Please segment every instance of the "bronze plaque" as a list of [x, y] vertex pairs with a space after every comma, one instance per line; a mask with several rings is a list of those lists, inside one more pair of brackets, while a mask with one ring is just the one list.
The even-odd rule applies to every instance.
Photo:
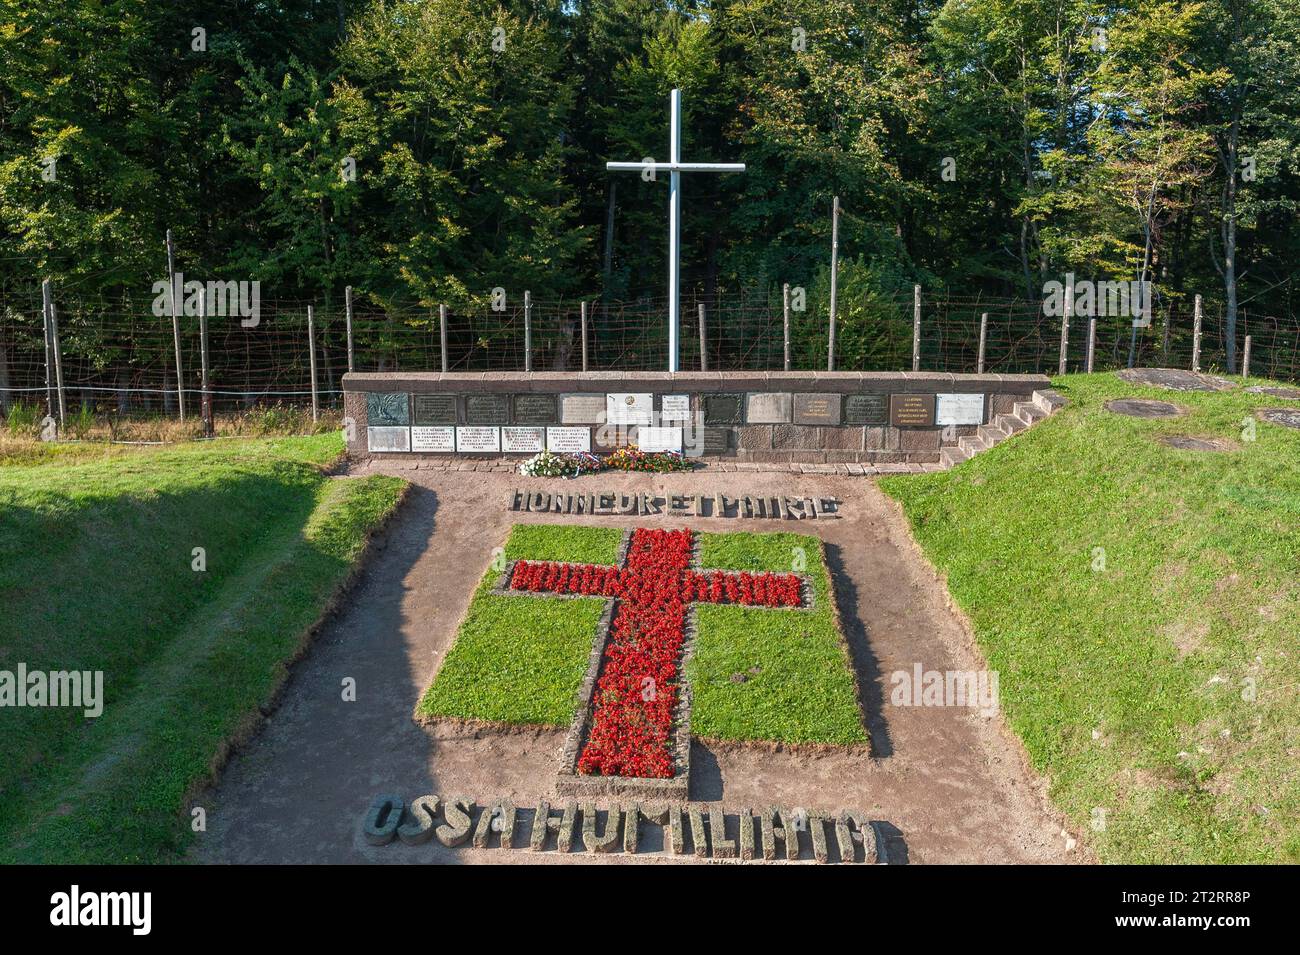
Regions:
[[553, 425], [558, 424], [556, 395], [550, 394], [517, 394], [512, 397], [514, 424], [519, 425], [527, 425], [538, 426]]
[[457, 421], [456, 396], [449, 394], [417, 394], [413, 396], [414, 412], [413, 425], [422, 426], [455, 425]]
[[882, 394], [855, 394], [844, 397], [843, 423], [847, 425], [886, 425], [889, 419], [887, 401], [887, 396]]
[[465, 398], [466, 422], [470, 425], [499, 425], [508, 424], [508, 405], [506, 396], [490, 394], [488, 395], [470, 395]]
[[896, 394], [890, 396], [890, 425], [898, 427], [929, 427], [934, 425], [936, 398], [935, 394]]

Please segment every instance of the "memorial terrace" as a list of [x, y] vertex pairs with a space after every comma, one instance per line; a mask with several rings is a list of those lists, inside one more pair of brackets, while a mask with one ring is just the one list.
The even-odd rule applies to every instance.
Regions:
[[953, 449], [1050, 386], [1043, 375], [966, 375], [928, 372], [738, 372], [431, 372], [349, 373], [343, 378], [348, 451], [353, 455], [458, 457], [528, 455], [542, 450], [608, 452], [631, 442], [646, 450], [681, 450], [686, 456], [759, 463], [939, 464], [943, 448]]

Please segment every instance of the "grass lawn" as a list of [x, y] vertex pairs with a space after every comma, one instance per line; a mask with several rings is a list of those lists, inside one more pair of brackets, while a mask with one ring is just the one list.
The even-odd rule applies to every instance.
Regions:
[[[701, 533], [701, 565], [709, 569], [785, 572], [797, 571], [812, 575], [815, 607], [810, 611], [701, 604], [697, 606], [698, 632], [687, 674], [693, 691], [692, 733], [710, 739], [836, 744], [865, 743], [867, 736], [860, 711], [854, 678], [831, 606], [829, 576], [823, 560], [819, 538], [793, 534]], [[745, 676], [744, 682], [733, 682], [733, 673]]]
[[[1196, 863], [1300, 861], [1300, 652], [1300, 432], [1251, 420], [1254, 409], [1289, 403], [1239, 390], [1217, 394], [1178, 393], [1129, 385], [1109, 374], [1058, 378], [1070, 405], [1028, 432], [946, 473], [882, 480], [884, 490], [901, 502], [925, 551], [947, 576], [951, 594], [972, 620], [981, 648], [1000, 677], [1001, 706], [1037, 769], [1050, 777], [1052, 796], [1107, 862]], [[1102, 402], [1125, 395], [1176, 402], [1192, 412], [1178, 419], [1143, 420], [1107, 413]], [[1163, 434], [1208, 434], [1238, 443], [1230, 453], [1181, 452], [1155, 442]]]
[[[180, 811], [186, 795], [206, 778], [224, 743], [269, 699], [308, 629], [350, 572], [370, 532], [399, 502], [405, 483], [387, 476], [331, 482], [320, 469], [342, 451], [338, 434], [268, 440], [235, 440], [146, 450], [62, 445], [9, 458], [25, 462], [0, 468], [0, 670], [101, 670], [104, 674], [104, 713], [91, 721], [78, 708], [0, 710], [0, 862], [154, 862], [178, 859], [190, 831]], [[206, 571], [192, 569], [195, 547], [205, 550]]]
[[[831, 611], [828, 580], [817, 539], [795, 535], [702, 534], [703, 566], [712, 568], [789, 571], [798, 552], [815, 581], [816, 609], [811, 612], [715, 606], [698, 606], [700, 632], [688, 674], [695, 694], [691, 728], [698, 736], [725, 739], [845, 744], [866, 741], [851, 673]], [[517, 724], [568, 725], [574, 714], [577, 690], [583, 676], [603, 606], [602, 598], [565, 599], [494, 595], [490, 591], [500, 572], [490, 568], [475, 594], [452, 649], [417, 708], [418, 716], [468, 718]], [[622, 530], [553, 525], [515, 525], [505, 547], [506, 558], [613, 564]], [[745, 683], [731, 682], [737, 671], [746, 674]]]

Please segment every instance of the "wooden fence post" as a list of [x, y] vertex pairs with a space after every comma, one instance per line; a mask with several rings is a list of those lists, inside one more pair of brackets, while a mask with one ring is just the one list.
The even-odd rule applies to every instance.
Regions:
[[1091, 317], [1089, 321], [1089, 326], [1086, 359], [1086, 372], [1092, 374], [1094, 369], [1095, 345], [1097, 321], [1096, 317]]
[[581, 304], [581, 316], [580, 320], [581, 336], [581, 342], [582, 372], [588, 372], [588, 315], [587, 304], [584, 300]]
[[311, 384], [312, 419], [315, 424], [319, 419], [319, 413], [316, 356], [314, 345], [314, 313], [313, 306], [307, 305], [307, 333], [309, 352], [309, 361]]
[[185, 417], [183, 374], [177, 302], [177, 290], [172, 233], [169, 228], [166, 233], [166, 245], [170, 310], [172, 322], [177, 380], [177, 392], [179, 421], [183, 422]]
[[912, 368], [914, 372], [920, 370], [920, 342], [921, 320], [921, 285], [917, 283], [914, 287], [914, 309], [912, 355]]
[[353, 311], [352, 286], [345, 287], [345, 312], [347, 347], [347, 367], [349, 373], [355, 371], [354, 360], [353, 331]]
[[988, 313], [984, 312], [981, 317], [980, 324], [978, 349], [977, 366], [977, 374], [983, 374], [985, 370], [986, 358], [986, 343], [987, 335]]
[[204, 435], [208, 437], [212, 436], [214, 432], [209, 375], [208, 328], [206, 289], [200, 289], [200, 346], [201, 368], [201, 404], [200, 409]]
[[708, 371], [707, 348], [706, 314], [705, 305], [700, 302], [698, 306], [699, 324], [700, 350], [700, 365], [701, 371]]
[[59, 431], [61, 436], [65, 427], [66, 409], [64, 386], [61, 361], [61, 347], [57, 319], [57, 310], [52, 297], [48, 278], [43, 284], [43, 292], [49, 323], [51, 346], [53, 354], [56, 388]]
[[1068, 354], [1068, 342], [1070, 323], [1073, 312], [1074, 286], [1073, 277], [1071, 273], [1067, 278], [1062, 319], [1059, 350], [1058, 375], [1066, 375]]
[[1193, 339], [1192, 372], [1200, 372], [1200, 363], [1202, 328], [1202, 297], [1198, 293], [1194, 300], [1194, 326]]
[[1250, 378], [1250, 364], [1251, 354], [1252, 336], [1246, 335], [1244, 341], [1244, 345], [1242, 361], [1242, 369], [1241, 373], [1243, 378]]
[[50, 323], [51, 299], [50, 279], [45, 279], [42, 283], [42, 311], [44, 338], [45, 379], [47, 403], [46, 408], [47, 416], [53, 418], [56, 410], [54, 398], [53, 385], [52, 356], [53, 352]]
[[783, 288], [783, 369], [787, 372], [791, 370], [791, 351], [790, 347], [791, 337], [791, 308], [789, 283], [784, 283]]
[[532, 370], [532, 347], [531, 316], [532, 308], [530, 291], [526, 290], [524, 294], [524, 319], [525, 341], [525, 372], [529, 374]]
[[445, 373], [449, 370], [448, 345], [447, 316], [447, 306], [440, 303], [439, 308], [440, 342], [440, 355], [441, 371]]

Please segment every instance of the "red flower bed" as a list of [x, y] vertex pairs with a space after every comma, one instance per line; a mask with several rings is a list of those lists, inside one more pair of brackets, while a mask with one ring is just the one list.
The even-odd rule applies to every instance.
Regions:
[[679, 668], [687, 604], [693, 601], [771, 607], [802, 605], [801, 580], [796, 574], [705, 572], [690, 571], [692, 531], [640, 529], [633, 532], [625, 567], [524, 561], [515, 563], [510, 581], [511, 590], [558, 593], [619, 598], [593, 702], [592, 726], [578, 765], [579, 772], [590, 775], [665, 778], [673, 776], [671, 735], [679, 691]]

